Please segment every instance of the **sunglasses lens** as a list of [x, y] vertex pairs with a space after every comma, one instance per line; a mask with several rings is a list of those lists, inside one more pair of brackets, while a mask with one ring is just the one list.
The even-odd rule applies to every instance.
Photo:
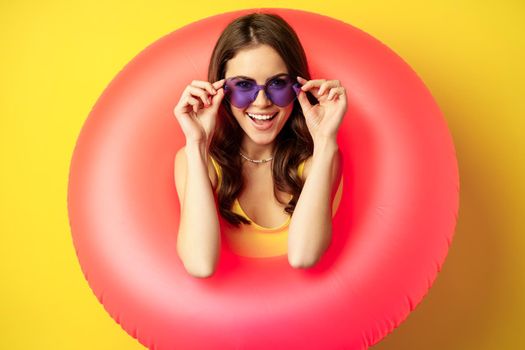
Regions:
[[288, 77], [284, 78], [276, 78], [269, 82], [267, 86], [267, 90], [273, 103], [280, 107], [284, 107], [290, 104], [294, 100], [297, 95], [297, 91], [294, 87], [292, 80]]
[[[257, 96], [259, 90], [256, 83], [252, 81], [238, 78], [234, 78], [226, 81], [225, 98], [233, 105], [238, 108], [244, 108], [254, 102]], [[278, 106], [284, 107], [290, 104], [295, 98], [300, 88], [298, 83], [293, 83], [289, 77], [280, 78], [282, 77], [273, 79], [266, 84], [266, 94], [271, 101]]]
[[234, 78], [230, 80], [226, 81], [227, 88], [225, 92], [225, 98], [232, 104], [238, 108], [245, 108], [254, 101], [254, 96], [257, 89], [256, 84], [252, 81]]

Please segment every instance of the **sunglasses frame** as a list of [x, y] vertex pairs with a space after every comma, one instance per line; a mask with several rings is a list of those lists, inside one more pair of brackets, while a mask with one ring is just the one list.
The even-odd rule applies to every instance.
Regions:
[[[252, 82], [256, 85], [254, 87], [255, 91], [254, 94], [249, 103], [244, 106], [235, 106], [238, 108], [245, 108], [256, 100], [260, 90], [264, 90], [266, 97], [274, 104], [280, 107], [284, 107], [288, 105], [294, 101], [297, 97], [299, 91], [302, 85], [298, 82], [294, 82], [291, 75], [287, 74], [282, 74], [268, 79], [264, 85], [260, 85], [256, 83], [253, 79], [238, 76], [227, 78], [224, 83], [224, 90], [228, 101], [233, 104], [231, 100], [228, 95], [229, 95], [231, 88], [229, 87], [228, 83], [236, 79], [239, 79]], [[295, 92], [295, 97], [286, 105], [282, 106], [276, 103], [272, 98], [270, 92], [268, 94], [269, 84], [275, 80], [276, 79], [284, 77], [289, 78], [292, 83], [291, 87]]]

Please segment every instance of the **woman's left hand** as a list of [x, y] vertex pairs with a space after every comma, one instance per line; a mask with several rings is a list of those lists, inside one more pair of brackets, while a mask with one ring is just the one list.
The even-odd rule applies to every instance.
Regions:
[[[320, 138], [336, 138], [337, 132], [347, 109], [347, 101], [344, 87], [342, 87], [339, 80], [324, 80], [326, 79], [307, 80], [301, 77], [297, 77], [298, 82], [302, 84], [301, 91], [299, 92], [298, 99], [304, 114], [308, 128], [314, 141]], [[310, 91], [317, 99], [319, 103], [312, 106], [309, 101], [306, 95], [306, 91]]]

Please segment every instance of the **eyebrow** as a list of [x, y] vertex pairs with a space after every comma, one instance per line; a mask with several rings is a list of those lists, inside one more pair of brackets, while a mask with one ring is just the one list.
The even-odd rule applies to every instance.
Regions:
[[[286, 73], [282, 72], [284, 73], [279, 73], [268, 78], [266, 81], [267, 82], [277, 77], [285, 75], [289, 75], [290, 74]], [[242, 76], [235, 76], [231, 78], [239, 78], [249, 80], [255, 81], [256, 80], [250, 77], [244, 76], [240, 75]]]

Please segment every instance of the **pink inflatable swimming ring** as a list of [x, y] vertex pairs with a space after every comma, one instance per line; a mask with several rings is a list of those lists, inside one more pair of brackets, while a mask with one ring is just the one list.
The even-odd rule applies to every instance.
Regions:
[[305, 270], [291, 268], [285, 256], [258, 258], [238, 256], [223, 246], [218, 269], [212, 277], [204, 279], [194, 278], [187, 273], [176, 253], [176, 237], [179, 221], [179, 204], [174, 183], [173, 165], [176, 151], [185, 145], [185, 139], [172, 111], [185, 85], [195, 79], [206, 80], [208, 62], [215, 42], [223, 28], [234, 18], [255, 11], [245, 10], [218, 15], [186, 26], [158, 40], [138, 55], [115, 77], [94, 106], [80, 133], [71, 162], [68, 193], [68, 208], [73, 241], [82, 270], [92, 290], [108, 312], [127, 332], [151, 349], [364, 349], [378, 342], [402, 322], [427, 293], [444, 261], [454, 232], [459, 202], [459, 178], [453, 143], [442, 114], [427, 88], [412, 69], [396, 54], [376, 39], [356, 28], [328, 17], [302, 11], [281, 9], [257, 9], [279, 14], [295, 28], [305, 48], [313, 78], [339, 79], [346, 88], [349, 106], [338, 135], [338, 142], [343, 155], [343, 190], [339, 207], [333, 219], [333, 243], [317, 266]]

